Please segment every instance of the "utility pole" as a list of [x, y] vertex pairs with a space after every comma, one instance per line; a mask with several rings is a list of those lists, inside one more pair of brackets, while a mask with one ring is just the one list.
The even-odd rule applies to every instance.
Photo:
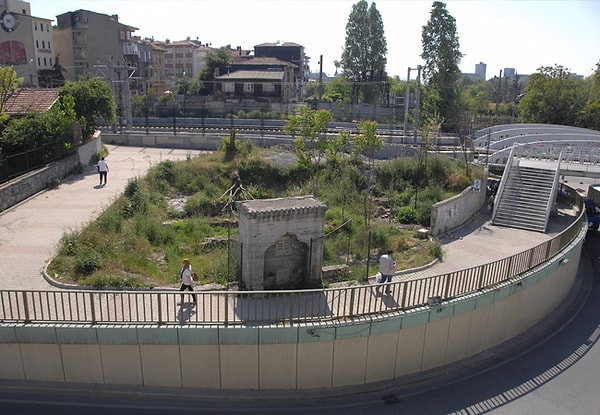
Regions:
[[415, 126], [414, 139], [414, 143], [417, 144], [418, 138], [419, 121], [420, 109], [420, 100], [421, 78], [421, 74], [422, 66], [418, 64], [417, 69], [417, 85], [415, 116]]
[[[127, 127], [132, 125], [131, 99], [130, 86], [130, 79], [136, 73], [136, 68], [123, 63], [124, 64], [114, 64], [111, 62], [107, 65], [95, 65], [95, 67], [106, 80], [110, 82], [114, 97], [121, 111], [119, 115], [125, 118]], [[123, 110], [125, 113], [123, 116]]]
[[410, 94], [410, 77], [411, 69], [412, 68], [408, 67], [407, 78], [406, 89], [404, 103], [404, 127], [403, 134], [406, 138], [407, 135], [408, 125], [408, 117], [410, 98], [409, 100]]
[[319, 68], [319, 77], [318, 96], [318, 103], [322, 102], [323, 90], [323, 68], [322, 70], [323, 64], [323, 55], [320, 55]]
[[408, 118], [410, 102], [410, 74], [412, 70], [417, 70], [417, 86], [415, 106], [415, 123], [414, 138], [415, 144], [417, 141], [417, 131], [419, 126], [420, 96], [421, 72], [422, 66], [418, 64], [417, 68], [412, 68], [408, 67], [407, 78], [407, 82], [406, 87], [404, 104], [405, 108], [404, 119], [404, 136], [408, 138]]
[[498, 114], [498, 109], [500, 97], [501, 85], [502, 74], [502, 70], [500, 70], [499, 77], [498, 87], [496, 100], [495, 111], [495, 115], [497, 118]]

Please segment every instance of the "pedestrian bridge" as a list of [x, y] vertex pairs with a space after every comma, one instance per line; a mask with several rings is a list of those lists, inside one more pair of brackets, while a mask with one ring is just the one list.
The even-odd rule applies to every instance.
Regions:
[[541, 163], [546, 162], [557, 162], [560, 158], [560, 175], [571, 176], [600, 178], [600, 131], [557, 125], [533, 124], [510, 124], [491, 127], [486, 129], [480, 130], [474, 134], [473, 147], [478, 156], [478, 163], [497, 166], [505, 166], [512, 151], [514, 157]]

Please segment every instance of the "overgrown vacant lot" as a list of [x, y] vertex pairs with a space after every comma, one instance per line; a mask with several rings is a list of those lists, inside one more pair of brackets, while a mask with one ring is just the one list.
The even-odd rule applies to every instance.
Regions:
[[[191, 158], [180, 162], [164, 161], [152, 167], [144, 178], [130, 181], [121, 196], [85, 229], [64, 235], [59, 247], [59, 252], [48, 268], [51, 276], [60, 281], [98, 287], [162, 287], [179, 285], [177, 277], [182, 259], [188, 257], [203, 284], [225, 284], [237, 280], [237, 220], [233, 200], [297, 196], [311, 193], [327, 204], [323, 265], [348, 264], [350, 272], [337, 277], [341, 280], [365, 279], [369, 260], [371, 274], [375, 274], [378, 255], [390, 248], [394, 250], [399, 270], [427, 264], [442, 254], [440, 245], [435, 241], [417, 239], [416, 230], [429, 224], [430, 206], [463, 190], [474, 179], [465, 174], [465, 166], [445, 158], [430, 155], [423, 160], [399, 159], [372, 164], [353, 157], [330, 160], [317, 168], [300, 166], [291, 153], [285, 151], [257, 149], [245, 141], [232, 152], [220, 151]], [[231, 188], [237, 176], [241, 180], [242, 187]]]

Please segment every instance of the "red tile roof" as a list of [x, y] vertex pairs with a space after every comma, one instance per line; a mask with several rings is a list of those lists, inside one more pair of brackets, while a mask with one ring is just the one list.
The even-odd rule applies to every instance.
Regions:
[[13, 116], [24, 115], [31, 112], [44, 112], [53, 106], [59, 95], [59, 89], [19, 89], [9, 97], [4, 107], [6, 113]]

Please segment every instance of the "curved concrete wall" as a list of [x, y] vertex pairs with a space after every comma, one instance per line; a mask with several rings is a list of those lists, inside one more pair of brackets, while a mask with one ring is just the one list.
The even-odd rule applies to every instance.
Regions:
[[0, 377], [7, 379], [225, 389], [289, 390], [331, 388], [390, 380], [444, 366], [481, 353], [521, 334], [552, 312], [570, 292], [576, 277], [585, 231], [583, 227], [578, 238], [555, 258], [521, 279], [495, 288], [448, 302], [436, 307], [425, 307], [375, 320], [356, 321], [342, 325], [283, 327], [178, 327], [6, 325], [0, 325]]

